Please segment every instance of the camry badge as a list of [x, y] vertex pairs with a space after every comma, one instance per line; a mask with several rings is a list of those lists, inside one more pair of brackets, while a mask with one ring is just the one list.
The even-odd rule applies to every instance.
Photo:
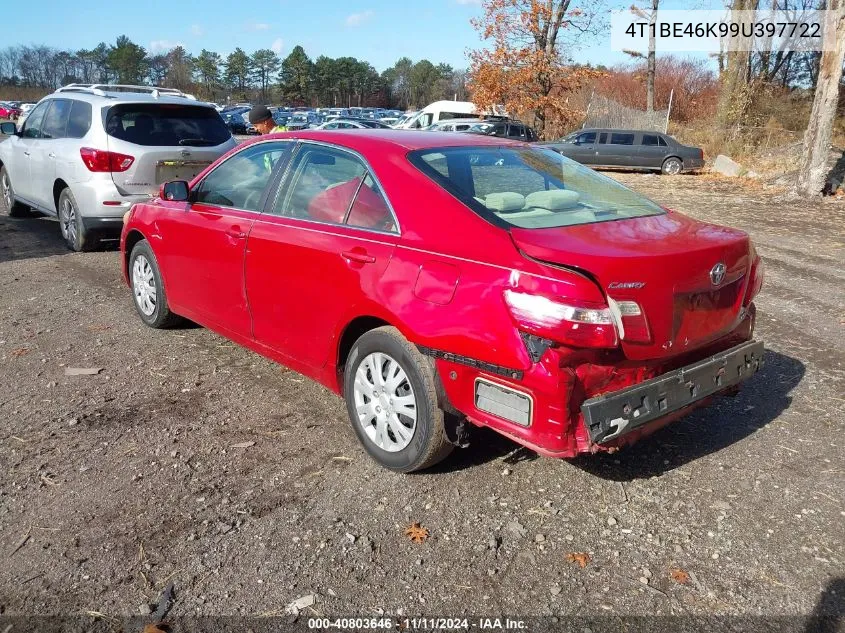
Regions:
[[723, 280], [725, 276], [726, 272], [726, 266], [723, 262], [719, 262], [713, 266], [709, 274], [711, 282], [714, 286], [718, 286]]
[[608, 289], [638, 289], [642, 288], [646, 285], [645, 282], [633, 281], [635, 282], [612, 282], [608, 285]]

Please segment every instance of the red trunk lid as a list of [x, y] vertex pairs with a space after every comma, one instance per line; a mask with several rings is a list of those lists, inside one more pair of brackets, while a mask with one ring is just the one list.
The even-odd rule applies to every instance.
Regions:
[[638, 337], [636, 317], [622, 316], [626, 331], [621, 344], [627, 357], [633, 359], [649, 359], [666, 357], [689, 351], [712, 341], [732, 330], [740, 321], [750, 262], [748, 235], [741, 231], [700, 222], [674, 212], [661, 215], [546, 229], [510, 229], [514, 242], [527, 256], [553, 264], [580, 269], [595, 279], [606, 295], [618, 302], [633, 301], [638, 304], [647, 322], [648, 332]]

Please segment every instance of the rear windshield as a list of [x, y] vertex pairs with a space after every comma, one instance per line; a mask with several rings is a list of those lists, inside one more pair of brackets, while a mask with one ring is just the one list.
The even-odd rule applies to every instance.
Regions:
[[550, 228], [664, 214], [663, 208], [616, 182], [551, 150], [536, 148], [510, 147], [452, 147], [421, 150], [409, 154], [410, 161], [439, 184], [483, 217], [499, 225], [526, 228]]
[[231, 139], [231, 134], [218, 113], [212, 108], [200, 106], [171, 104], [124, 104], [114, 106], [109, 110], [106, 123], [107, 132], [110, 136], [139, 145], [150, 146], [217, 146]]

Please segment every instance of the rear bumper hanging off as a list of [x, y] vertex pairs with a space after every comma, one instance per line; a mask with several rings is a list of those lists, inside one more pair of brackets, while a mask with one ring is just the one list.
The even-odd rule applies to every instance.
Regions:
[[750, 341], [715, 355], [710, 358], [662, 375], [631, 387], [586, 400], [581, 407], [586, 427], [592, 443], [603, 443], [617, 438], [643, 425], [691, 405], [698, 401], [723, 391], [746, 380], [759, 370], [763, 363], [763, 342]]

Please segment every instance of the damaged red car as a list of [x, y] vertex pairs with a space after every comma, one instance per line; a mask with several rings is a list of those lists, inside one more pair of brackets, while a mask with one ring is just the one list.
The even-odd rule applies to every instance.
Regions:
[[302, 131], [266, 136], [238, 147], [191, 181], [163, 183], [160, 197], [131, 208], [121, 238], [125, 278], [141, 319], [151, 327], [168, 327], [188, 318], [321, 383], [344, 398], [352, 428], [371, 457], [389, 469], [405, 472], [430, 467], [468, 440], [472, 426], [487, 426], [544, 455], [565, 458], [618, 448], [674, 420], [723, 393], [733, 391], [762, 366], [763, 344], [754, 340], [755, 297], [762, 285], [763, 265], [745, 232], [701, 222], [662, 207], [619, 184], [550, 150], [496, 138], [411, 131]]

